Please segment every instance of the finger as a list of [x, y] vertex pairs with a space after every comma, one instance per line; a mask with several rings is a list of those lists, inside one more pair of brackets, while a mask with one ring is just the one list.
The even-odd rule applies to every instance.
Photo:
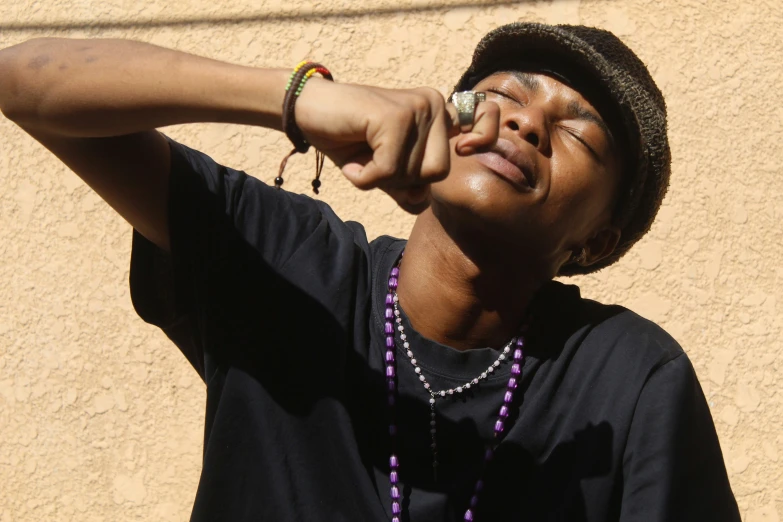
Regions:
[[373, 152], [366, 144], [362, 144], [356, 147], [356, 151], [346, 155], [346, 157], [340, 161], [335, 161], [335, 164], [339, 166], [344, 175], [353, 183], [353, 179], [361, 178], [361, 172], [372, 159]]
[[407, 151], [408, 137], [413, 121], [406, 112], [400, 111], [376, 125], [368, 130], [367, 144], [373, 149], [372, 158], [363, 168], [356, 170], [349, 168], [345, 174], [352, 183], [360, 189], [367, 190], [381, 186], [397, 175], [403, 164], [403, 158]]
[[427, 183], [437, 182], [443, 179], [448, 175], [450, 168], [450, 149], [449, 136], [451, 124], [451, 116], [447, 109], [446, 105], [442, 104], [435, 116], [430, 127], [426, 142], [426, 147], [424, 151], [424, 155], [421, 161], [420, 176], [421, 181]]
[[407, 164], [405, 171], [393, 181], [392, 186], [403, 189], [414, 187], [440, 180], [448, 173], [448, 138], [446, 134], [445, 101], [442, 94], [433, 88], [419, 88], [411, 91], [406, 103], [413, 112], [415, 124], [409, 134], [408, 145], [410, 149], [406, 152]]
[[415, 124], [410, 131], [408, 138], [408, 151], [406, 151], [407, 163], [406, 169], [396, 181], [399, 188], [406, 188], [429, 182], [421, 178], [424, 159], [430, 145], [430, 135], [434, 124], [442, 115], [445, 104], [442, 94], [433, 88], [419, 88], [408, 91], [406, 104], [412, 112]]
[[461, 134], [457, 112], [453, 105], [449, 103], [449, 113], [451, 117], [451, 127], [448, 134], [452, 137], [462, 134], [456, 144], [457, 153], [462, 155], [474, 153], [478, 149], [482, 147], [490, 146], [495, 143], [499, 135], [500, 119], [500, 111], [499, 106], [494, 102], [489, 101], [476, 104], [473, 127], [470, 132]]
[[449, 138], [451, 138], [461, 134], [461, 128], [459, 124], [458, 112], [456, 108], [453, 103], [449, 102], [446, 106], [446, 109], [449, 116], [448, 127], [448, 134]]

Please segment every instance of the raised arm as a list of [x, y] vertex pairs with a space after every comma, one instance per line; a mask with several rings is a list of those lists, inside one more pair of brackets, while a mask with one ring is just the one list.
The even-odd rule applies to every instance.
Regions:
[[[196, 122], [218, 122], [256, 125], [279, 130], [287, 71], [238, 66], [138, 42], [123, 40], [77, 40], [46, 38], [34, 40], [0, 51], [0, 110], [64, 162], [142, 234], [160, 247], [168, 250], [167, 193], [170, 160], [167, 142], [155, 129], [164, 126]], [[312, 79], [296, 104], [296, 120], [307, 139], [330, 157], [356, 186], [363, 189], [379, 187], [389, 193], [404, 208], [415, 213], [426, 208], [429, 184], [446, 176], [449, 168], [449, 137], [460, 132], [454, 111], [437, 91], [430, 89], [388, 90]], [[482, 103], [477, 111], [475, 130], [461, 138], [457, 146], [469, 152], [498, 138], [498, 109], [494, 104]]]
[[286, 75], [284, 71], [262, 70], [228, 64], [139, 42], [122, 40], [75, 40], [46, 38], [34, 40], [0, 51], [0, 109], [65, 163], [141, 233], [162, 248], [168, 248], [166, 203], [170, 152], [164, 138], [154, 129], [168, 125], [204, 121], [244, 123], [275, 128], [279, 125], [279, 115]]

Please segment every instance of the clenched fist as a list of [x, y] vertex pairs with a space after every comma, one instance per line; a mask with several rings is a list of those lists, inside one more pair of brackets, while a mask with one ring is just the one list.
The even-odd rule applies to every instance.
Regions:
[[461, 135], [456, 109], [437, 91], [429, 88], [403, 89], [387, 89], [348, 84], [338, 84], [319, 79], [311, 79], [296, 104], [295, 118], [307, 141], [331, 159], [354, 185], [363, 190], [379, 188], [389, 194], [405, 211], [418, 214], [429, 206], [429, 185], [443, 179], [449, 174], [451, 146], [460, 154], [470, 154], [479, 148], [492, 145], [498, 139], [499, 123], [499, 107], [491, 102], [480, 102], [476, 108], [474, 125], [471, 131]]

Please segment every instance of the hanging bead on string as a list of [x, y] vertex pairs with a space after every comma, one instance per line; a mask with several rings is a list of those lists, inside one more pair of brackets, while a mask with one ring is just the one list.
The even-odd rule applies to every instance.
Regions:
[[[385, 320], [384, 327], [386, 352], [384, 356], [389, 410], [389, 430], [391, 445], [391, 452], [389, 460], [389, 475], [392, 522], [401, 522], [402, 507], [401, 503], [399, 470], [400, 464], [396, 447], [397, 429], [395, 411], [397, 399], [396, 343], [396, 330], [399, 330], [403, 345], [414, 367], [418, 367], [405, 335], [398, 312], [396, 292], [400, 275], [399, 261], [389, 274], [388, 291], [385, 301]], [[463, 522], [474, 522], [480, 497], [484, 486], [483, 477], [490, 463], [493, 459], [498, 446], [503, 439], [507, 430], [507, 423], [521, 377], [525, 344], [524, 338], [520, 335], [509, 343], [499, 358], [499, 362], [505, 359], [512, 346], [514, 346], [510, 375], [499, 411], [493, 428], [494, 440], [486, 450], [481, 475], [475, 485], [468, 507], [463, 516]], [[430, 391], [431, 423], [435, 421], [434, 413], [435, 397], [441, 394]], [[499, 363], [497, 360], [483, 375], [492, 373]], [[420, 377], [420, 381], [425, 382], [420, 372], [416, 372]], [[454, 388], [452, 394], [462, 392]]]

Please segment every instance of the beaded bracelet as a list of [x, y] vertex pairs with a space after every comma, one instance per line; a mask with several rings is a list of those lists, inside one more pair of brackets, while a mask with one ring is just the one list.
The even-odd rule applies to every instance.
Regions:
[[[278, 175], [274, 181], [275, 187], [280, 189], [284, 181], [282, 175], [289, 158], [297, 153], [305, 153], [311, 148], [295, 121], [295, 103], [302, 91], [306, 82], [316, 73], [320, 74], [327, 80], [334, 81], [331, 72], [321, 64], [309, 61], [302, 61], [294, 69], [286, 86], [286, 94], [283, 102], [282, 121], [283, 129], [295, 148], [282, 160]], [[312, 185], [314, 193], [319, 194], [320, 176], [326, 156], [320, 151], [316, 150], [316, 173]]]

